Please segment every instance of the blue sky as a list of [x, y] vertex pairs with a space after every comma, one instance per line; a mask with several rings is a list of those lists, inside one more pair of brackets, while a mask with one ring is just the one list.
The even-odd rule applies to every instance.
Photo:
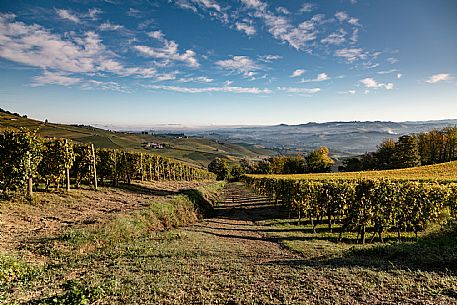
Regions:
[[98, 1], [0, 1], [0, 107], [55, 122], [147, 126], [167, 124], [203, 125], [300, 123], [342, 120], [387, 120], [398, 121], [457, 118], [457, 2], [453, 0], [377, 1], [348, 0], [308, 1], [221, 0], [131, 1], [110, 0]]

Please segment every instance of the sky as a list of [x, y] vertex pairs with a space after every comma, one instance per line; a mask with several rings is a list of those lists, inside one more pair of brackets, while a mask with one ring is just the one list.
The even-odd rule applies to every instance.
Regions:
[[256, 0], [224, 1], [220, 0], [50, 1], [0, 1], [0, 107], [38, 119], [64, 123], [101, 124], [116, 126], [151, 126], [163, 124], [202, 125], [263, 125], [334, 121], [407, 121], [457, 118], [457, 0], [417, 0], [413, 1], [381, 0], [274, 1]]

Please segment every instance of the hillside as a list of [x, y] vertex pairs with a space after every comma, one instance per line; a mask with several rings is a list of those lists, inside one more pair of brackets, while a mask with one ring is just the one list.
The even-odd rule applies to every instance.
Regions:
[[309, 179], [314, 180], [337, 179], [347, 179], [370, 178], [381, 178], [413, 180], [440, 180], [457, 181], [457, 161], [453, 161], [445, 163], [409, 168], [391, 170], [375, 171], [346, 172], [330, 173], [308, 174], [284, 175], [249, 175], [247, 176], [260, 177], [271, 177], [291, 179]]
[[332, 158], [338, 160], [376, 150], [377, 145], [387, 138], [397, 139], [403, 135], [428, 131], [457, 125], [457, 120], [440, 120], [435, 121], [395, 122], [369, 121], [310, 123], [295, 125], [282, 124], [273, 126], [264, 126], [229, 128], [216, 128], [204, 130], [186, 130], [188, 134], [203, 136], [217, 140], [236, 143], [241, 142], [260, 145], [284, 154], [290, 154], [307, 152], [326, 145], [330, 151]]
[[[0, 131], [10, 128], [17, 128], [24, 127], [34, 130], [38, 130], [38, 134], [44, 137], [57, 137], [68, 138], [78, 143], [92, 143], [99, 148], [116, 148], [139, 151], [145, 151], [180, 160], [197, 166], [206, 167], [214, 158], [219, 157], [234, 161], [243, 158], [260, 159], [262, 156], [271, 155], [272, 151], [268, 150], [256, 145], [224, 143], [215, 140], [207, 139], [200, 137], [191, 137], [155, 136], [148, 134], [121, 132], [116, 132], [83, 125], [69, 125], [53, 123], [47, 123], [40, 121], [7, 113], [0, 112]], [[143, 148], [146, 143], [153, 143], [160, 144], [165, 147], [160, 149], [148, 148]]]

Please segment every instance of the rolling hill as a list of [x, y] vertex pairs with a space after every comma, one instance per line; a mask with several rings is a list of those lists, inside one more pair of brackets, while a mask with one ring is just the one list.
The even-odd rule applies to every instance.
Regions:
[[[39, 135], [43, 137], [51, 137], [68, 138], [78, 143], [92, 143], [99, 148], [114, 148], [138, 151], [146, 151], [179, 160], [194, 165], [201, 167], [205, 167], [216, 157], [226, 158], [230, 161], [235, 161], [244, 158], [256, 159], [273, 154], [273, 152], [257, 145], [225, 143], [220, 141], [205, 138], [197, 136], [191, 137], [171, 136], [164, 136], [148, 134], [143, 134], [140, 132], [120, 132], [112, 131], [85, 125], [69, 125], [45, 122], [32, 119], [12, 113], [0, 112], [0, 132], [8, 128], [16, 129], [22, 127], [33, 130], [37, 130]], [[148, 143], [151, 146], [158, 144], [165, 148], [158, 149], [145, 147]]]

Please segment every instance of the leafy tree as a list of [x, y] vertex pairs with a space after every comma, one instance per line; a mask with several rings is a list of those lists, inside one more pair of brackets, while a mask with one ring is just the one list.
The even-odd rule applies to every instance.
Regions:
[[307, 171], [313, 173], [325, 172], [329, 172], [334, 162], [328, 155], [329, 151], [327, 147], [324, 146], [310, 153], [305, 157], [306, 161]]
[[363, 168], [363, 164], [360, 158], [355, 157], [351, 157], [353, 158], [350, 158], [343, 160], [343, 165], [338, 167], [338, 170], [344, 172], [348, 172], [361, 171]]
[[215, 179], [219, 180], [223, 180], [227, 178], [228, 178], [229, 170], [228, 164], [226, 160], [219, 158], [215, 158], [208, 166], [208, 171], [212, 172], [212, 173], [216, 174], [217, 178]]
[[395, 147], [395, 151], [393, 157], [393, 164], [394, 168], [404, 168], [411, 167], [420, 166], [421, 162], [418, 148], [418, 144], [416, 138], [412, 136], [406, 135], [400, 137]]
[[378, 145], [377, 150], [375, 156], [377, 160], [376, 168], [379, 169], [390, 169], [394, 167], [393, 162], [392, 162], [394, 157], [396, 145], [395, 141], [392, 139], [386, 139]]
[[289, 156], [291, 157], [287, 157], [284, 163], [283, 168], [283, 173], [286, 174], [300, 174], [305, 172], [305, 158], [302, 156]]
[[241, 165], [237, 164], [233, 166], [230, 172], [230, 174], [231, 178], [235, 181], [239, 181], [242, 175], [244, 175], [246, 172], [244, 168]]

